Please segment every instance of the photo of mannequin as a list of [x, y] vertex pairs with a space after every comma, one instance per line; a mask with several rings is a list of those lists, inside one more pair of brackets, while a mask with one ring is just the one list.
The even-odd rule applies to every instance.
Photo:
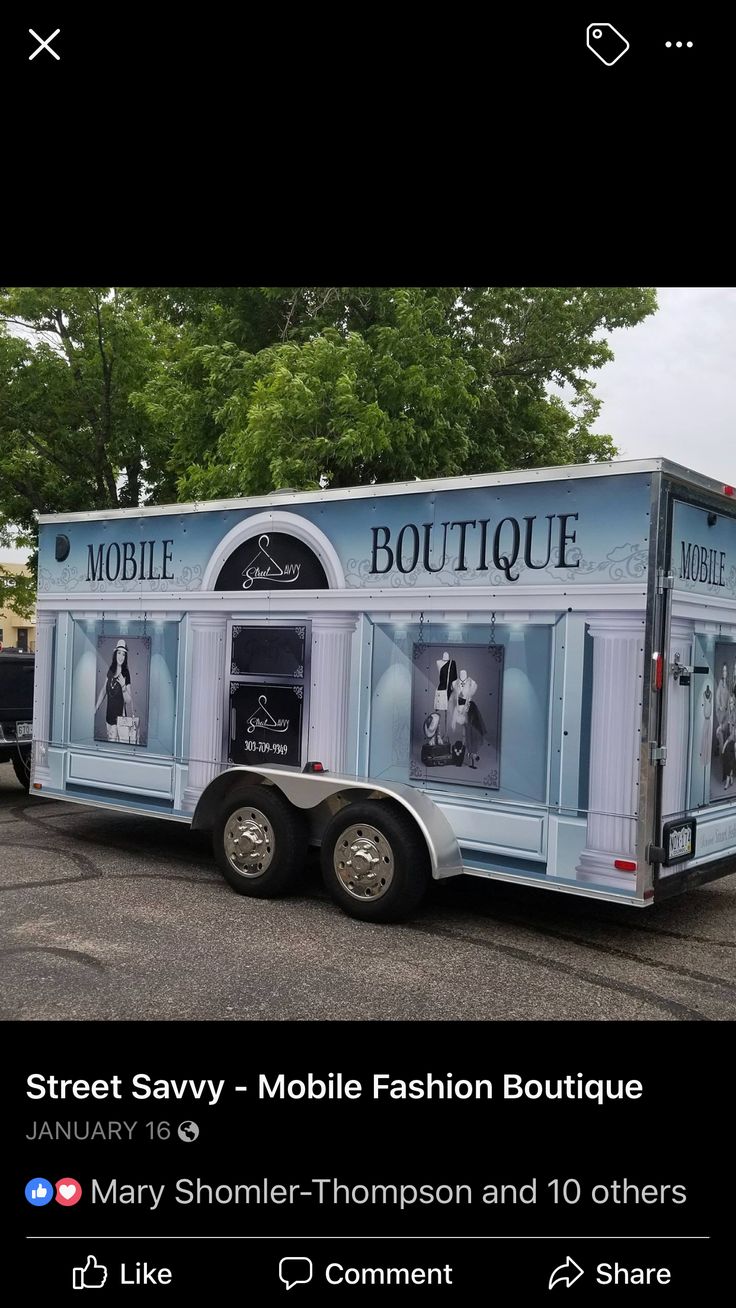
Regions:
[[449, 740], [447, 727], [448, 717], [449, 697], [452, 685], [457, 677], [457, 668], [455, 660], [451, 658], [449, 652], [445, 651], [436, 662], [438, 681], [434, 699], [434, 710], [440, 713], [440, 726], [437, 738], [439, 743]]
[[412, 697], [409, 775], [412, 780], [425, 780], [444, 785], [469, 786], [492, 790], [500, 789], [501, 710], [503, 691], [503, 646], [464, 642], [460, 637], [457, 644], [413, 645]]

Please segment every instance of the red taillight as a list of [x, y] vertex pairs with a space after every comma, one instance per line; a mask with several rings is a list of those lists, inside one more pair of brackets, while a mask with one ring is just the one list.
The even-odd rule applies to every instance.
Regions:
[[733, 496], [736, 492], [734, 487], [730, 485], [724, 485], [723, 490], [724, 494], [728, 496]]
[[636, 872], [637, 868], [637, 864], [635, 861], [623, 859], [615, 859], [614, 864], [616, 869], [629, 872]]
[[653, 656], [655, 663], [655, 688], [657, 691], [661, 691], [663, 683], [663, 656], [656, 652]]
[[653, 888], [651, 888], [645, 891], [644, 890], [643, 898], [646, 900], [652, 899], [655, 893]]

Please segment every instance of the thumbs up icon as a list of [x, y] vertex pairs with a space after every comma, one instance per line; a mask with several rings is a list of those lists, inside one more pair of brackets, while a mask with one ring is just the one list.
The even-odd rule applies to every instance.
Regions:
[[31, 1205], [37, 1207], [44, 1206], [51, 1202], [54, 1195], [54, 1190], [50, 1181], [42, 1177], [36, 1177], [29, 1181], [25, 1187], [25, 1198]]
[[73, 1289], [102, 1288], [105, 1284], [108, 1274], [106, 1266], [99, 1264], [93, 1255], [89, 1255], [85, 1266], [73, 1268]]

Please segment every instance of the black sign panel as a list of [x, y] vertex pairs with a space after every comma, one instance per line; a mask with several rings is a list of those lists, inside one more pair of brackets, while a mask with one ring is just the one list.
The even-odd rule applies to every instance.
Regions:
[[304, 678], [306, 626], [281, 627], [277, 626], [261, 627], [250, 625], [234, 625], [232, 629], [231, 672], [232, 676], [263, 676]]
[[265, 590], [308, 590], [329, 588], [326, 574], [317, 556], [305, 543], [285, 533], [263, 532], [250, 538], [239, 546], [221, 568], [214, 590], [238, 591], [246, 593]]
[[668, 866], [695, 858], [696, 836], [696, 819], [680, 819], [667, 822], [663, 828], [664, 864]]
[[241, 764], [277, 764], [301, 767], [301, 751], [304, 686], [280, 686], [262, 683], [230, 683], [230, 731], [229, 762]]

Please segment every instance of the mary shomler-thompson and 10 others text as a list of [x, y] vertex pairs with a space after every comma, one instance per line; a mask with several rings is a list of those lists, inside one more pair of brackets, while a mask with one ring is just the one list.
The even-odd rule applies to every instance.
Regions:
[[91, 1180], [90, 1196], [92, 1204], [137, 1205], [154, 1210], [166, 1199], [180, 1205], [267, 1207], [289, 1205], [306, 1209], [326, 1205], [331, 1207], [374, 1206], [404, 1210], [415, 1206], [532, 1205], [546, 1206], [573, 1205], [588, 1196], [594, 1204], [633, 1205], [681, 1205], [687, 1201], [686, 1186], [672, 1183], [644, 1184], [623, 1178], [597, 1182], [584, 1185], [574, 1178], [548, 1180], [532, 1177], [522, 1182], [465, 1183], [379, 1182], [364, 1183], [333, 1178], [312, 1178], [299, 1182], [281, 1183], [269, 1178], [239, 1182], [215, 1182], [196, 1177], [179, 1179], [173, 1184], [127, 1184], [115, 1179]]

